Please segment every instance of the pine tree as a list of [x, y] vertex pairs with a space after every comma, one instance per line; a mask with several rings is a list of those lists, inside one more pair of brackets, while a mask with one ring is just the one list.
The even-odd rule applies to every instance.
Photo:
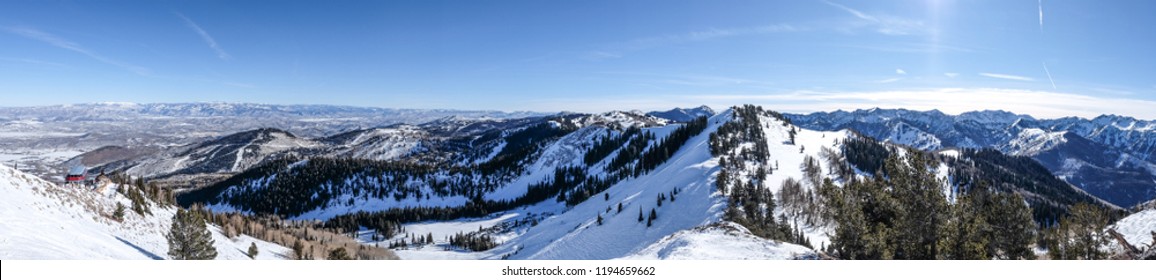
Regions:
[[305, 245], [300, 241], [302, 240], [296, 240], [293, 245], [292, 247], [294, 254], [297, 258], [298, 260], [302, 260], [307, 259], [305, 255]]
[[256, 242], [251, 242], [251, 244], [249, 248], [248, 249], [248, 255], [251, 259], [255, 259], [255, 258], [258, 254], [259, 253], [258, 248], [255, 243]]
[[603, 218], [600, 213], [597, 216], [597, 223], [599, 226], [603, 224]]
[[641, 208], [639, 208], [638, 222], [642, 222], [644, 219], [644, 215]]
[[168, 240], [169, 250], [168, 254], [172, 259], [183, 260], [208, 260], [216, 258], [217, 254], [216, 248], [213, 245], [212, 235], [208, 230], [204, 219], [199, 212], [187, 211], [183, 209], [179, 209], [174, 218], [169, 234], [166, 236]]
[[112, 215], [115, 220], [119, 221], [123, 221], [124, 216], [125, 212], [125, 207], [122, 203], [118, 202], [117, 201], [116, 207]]
[[327, 259], [330, 260], [352, 260], [352, 257], [349, 255], [344, 247], [340, 247], [330, 251]]

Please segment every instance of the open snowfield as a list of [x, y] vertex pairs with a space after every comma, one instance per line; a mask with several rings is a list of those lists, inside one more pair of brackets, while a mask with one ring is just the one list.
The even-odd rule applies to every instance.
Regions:
[[[0, 248], [0, 259], [74, 259], [89, 260], [112, 259], [120, 260], [149, 259], [167, 259], [168, 246], [165, 236], [170, 226], [176, 208], [152, 207], [152, 214], [143, 216], [127, 209], [123, 223], [112, 220], [111, 215], [117, 201], [129, 207], [131, 201], [114, 191], [117, 186], [111, 186], [102, 192], [73, 187], [60, 186], [7, 167], [0, 167]], [[217, 259], [250, 259], [245, 254], [251, 242], [256, 242], [261, 253], [256, 259], [283, 259], [289, 248], [243, 236], [230, 241], [216, 227], [211, 227], [218, 253]]]
[[1115, 230], [1124, 236], [1128, 243], [1134, 246], [1142, 249], [1148, 246], [1156, 246], [1156, 244], [1152, 244], [1154, 238], [1150, 232], [1156, 231], [1156, 209], [1149, 209], [1128, 216], [1116, 222], [1114, 225]]
[[769, 240], [755, 236], [741, 226], [733, 223], [708, 226], [681, 231], [666, 237], [654, 244], [638, 252], [619, 259], [636, 260], [783, 260], [806, 258], [814, 258], [815, 254], [813, 250], [799, 245]]

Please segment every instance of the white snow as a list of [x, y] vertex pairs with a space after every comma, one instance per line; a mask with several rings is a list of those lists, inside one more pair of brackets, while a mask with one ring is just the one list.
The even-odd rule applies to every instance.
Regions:
[[680, 231], [668, 236], [638, 252], [619, 259], [632, 260], [775, 260], [786, 260], [804, 258], [811, 258], [816, 255], [813, 250], [799, 245], [769, 240], [752, 235], [748, 230], [737, 224], [731, 223], [719, 224]]
[[946, 150], [939, 151], [939, 154], [945, 156], [950, 157], [959, 158], [961, 154], [958, 150], [950, 149]]
[[894, 126], [885, 140], [889, 142], [910, 146], [923, 150], [933, 150], [941, 147], [941, 141], [934, 135], [923, 131], [915, 127], [908, 125], [905, 123], [901, 123], [898, 125]]
[[[710, 126], [701, 134], [692, 138], [664, 164], [648, 174], [619, 182], [606, 191], [609, 195], [609, 200], [602, 199], [603, 194], [597, 194], [590, 199], [571, 208], [564, 213], [547, 218], [521, 235], [492, 250], [493, 255], [488, 258], [497, 258], [510, 253], [509, 259], [611, 259], [634, 254], [669, 235], [685, 229], [706, 225], [720, 221], [725, 204], [725, 197], [715, 189], [714, 178], [718, 171], [717, 160], [711, 157], [708, 144], [709, 134], [730, 118], [730, 113], [717, 115], [710, 120]], [[676, 187], [680, 190], [675, 201], [668, 200], [660, 207], [656, 206], [656, 199], [659, 193], [667, 193]], [[650, 227], [636, 219], [640, 210], [647, 214], [654, 208], [659, 216]], [[596, 219], [600, 213], [603, 218], [603, 225], [597, 225]], [[620, 201], [623, 205], [623, 212], [617, 212], [617, 205]]]
[[[0, 217], [3, 221], [0, 225], [0, 259], [167, 259], [168, 244], [165, 237], [176, 209], [168, 207], [151, 206], [152, 214], [141, 216], [130, 210], [126, 210], [124, 221], [119, 223], [110, 218], [116, 203], [120, 202], [127, 208], [132, 205], [129, 200], [115, 191], [118, 186], [112, 185], [100, 192], [78, 187], [60, 186], [0, 165]], [[242, 252], [247, 251], [250, 243], [257, 240], [241, 235], [236, 241], [227, 239], [214, 226], [213, 231], [219, 259], [249, 259]], [[258, 259], [277, 259], [283, 257], [288, 248], [265, 242], [257, 242], [260, 253]]]
[[1063, 136], [1067, 131], [1051, 132], [1046, 132], [1041, 129], [1035, 128], [1029, 128], [1023, 130], [1016, 138], [1011, 140], [1003, 150], [1008, 151], [1009, 154], [1016, 155], [1033, 156], [1043, 151], [1051, 150], [1055, 146], [1066, 143], [1067, 139]]
[[1156, 209], [1148, 209], [1128, 216], [1116, 222], [1113, 226], [1117, 232], [1123, 235], [1126, 241], [1136, 247], [1142, 249], [1156, 244], [1152, 244], [1153, 240], [1151, 232], [1156, 231]]

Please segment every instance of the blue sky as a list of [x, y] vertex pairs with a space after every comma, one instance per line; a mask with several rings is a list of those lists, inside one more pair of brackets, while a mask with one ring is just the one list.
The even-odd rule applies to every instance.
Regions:
[[287, 104], [332, 104], [383, 107], [597, 112], [620, 109], [659, 109], [705, 104], [718, 108], [747, 102], [792, 112], [879, 107], [941, 110], [951, 113], [977, 109], [1002, 109], [1048, 117], [1074, 115], [1087, 117], [1109, 113], [1156, 119], [1156, 16], [1156, 1], [684, 1], [10, 1], [0, 2], [0, 107], [112, 101], [147, 102], [245, 102]]

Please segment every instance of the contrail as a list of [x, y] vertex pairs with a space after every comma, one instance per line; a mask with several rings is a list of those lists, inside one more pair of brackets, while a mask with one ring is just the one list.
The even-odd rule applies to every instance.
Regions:
[[1042, 7], [1042, 0], [1038, 0], [1039, 14], [1039, 19], [1040, 29], [1042, 32], [1044, 25], [1044, 15]]
[[1043, 62], [1043, 65], [1045, 72], [1047, 75], [1052, 86], [1055, 91], [1057, 88], [1051, 75], [1046, 64], [1046, 62]]

